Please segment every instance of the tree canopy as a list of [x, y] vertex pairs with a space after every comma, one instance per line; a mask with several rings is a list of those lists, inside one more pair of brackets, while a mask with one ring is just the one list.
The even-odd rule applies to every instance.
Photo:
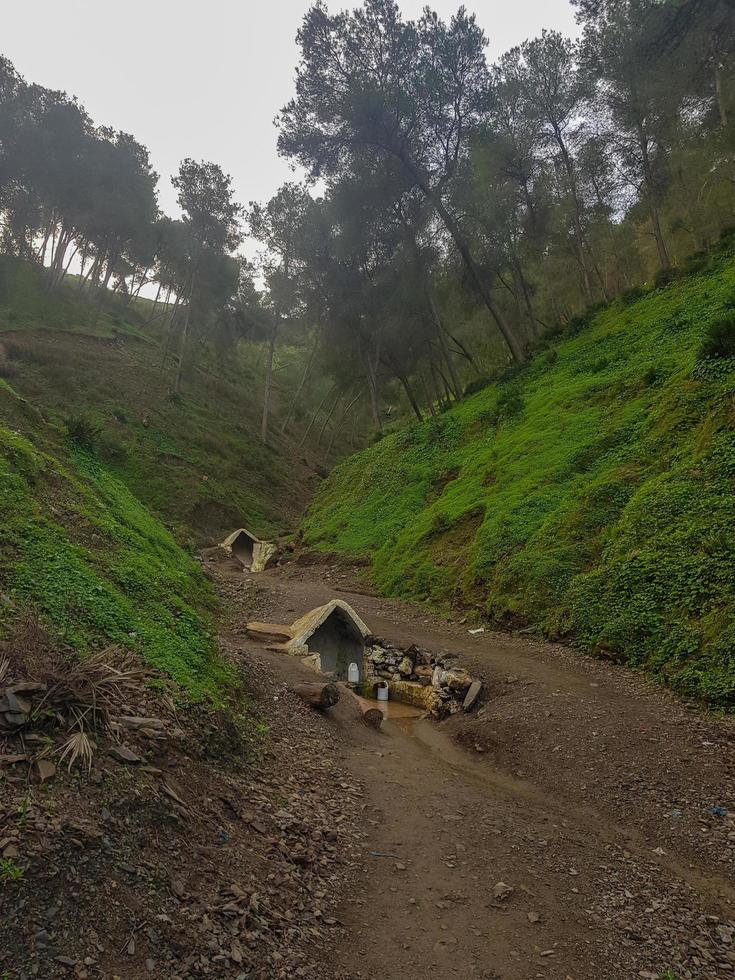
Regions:
[[[175, 362], [174, 393], [179, 392], [200, 344], [260, 349], [264, 364], [262, 439], [273, 436], [268, 414], [281, 402], [286, 426], [337, 427], [351, 417], [365, 438], [401, 413], [437, 413], [482, 377], [524, 360], [555, 330], [644, 282], [665, 283], [691, 253], [707, 248], [731, 221], [735, 197], [735, 88], [732, 0], [573, 0], [582, 32], [576, 41], [548, 29], [488, 63], [484, 28], [463, 5], [447, 21], [427, 7], [418, 18], [404, 18], [397, 0], [363, 0], [353, 11], [330, 10], [325, 0], [316, 0], [300, 26], [294, 94], [277, 119], [279, 152], [302, 169], [303, 181], [286, 182], [268, 201], [239, 206], [230, 177], [214, 162], [186, 158], [173, 178], [181, 214], [161, 214], [148, 150], [129, 134], [95, 124], [77, 99], [26, 81], [0, 56], [0, 250], [45, 267], [52, 290], [74, 273], [76, 287], [102, 304], [110, 290], [133, 300], [146, 285], [157, 290], [152, 315], [165, 320], [163, 362]], [[253, 266], [239, 253], [247, 232], [259, 257]], [[281, 370], [293, 371], [292, 392], [285, 395], [277, 379]]]

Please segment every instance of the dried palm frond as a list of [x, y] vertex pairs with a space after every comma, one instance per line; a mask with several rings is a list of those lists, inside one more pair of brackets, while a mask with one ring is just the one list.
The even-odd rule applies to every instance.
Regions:
[[89, 773], [91, 769], [94, 746], [84, 730], [78, 730], [69, 736], [60, 748], [59, 753], [59, 763], [67, 762], [69, 772], [78, 760]]
[[4, 679], [8, 675], [10, 667], [10, 660], [8, 656], [0, 657], [0, 684]]
[[[44, 703], [82, 723], [71, 727], [104, 728], [109, 727], [109, 709], [124, 700], [125, 694], [145, 677], [148, 671], [134, 665], [115, 648], [107, 648], [84, 659], [68, 662], [55, 670], [40, 708]], [[112, 662], [115, 658], [123, 665], [117, 668]]]

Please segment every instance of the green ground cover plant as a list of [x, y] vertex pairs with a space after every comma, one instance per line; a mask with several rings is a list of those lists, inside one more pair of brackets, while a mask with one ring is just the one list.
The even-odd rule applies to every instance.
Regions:
[[489, 385], [444, 414], [390, 436], [339, 465], [318, 493], [303, 524], [307, 542], [316, 548], [372, 558], [374, 580], [384, 593], [479, 610], [490, 620], [507, 625], [533, 624], [551, 638], [570, 638], [588, 650], [600, 646], [684, 692], [730, 708], [735, 702], [735, 365], [732, 336], [735, 283], [732, 243], [725, 242], [701, 269], [661, 287], [648, 287], [595, 312], [509, 380]]
[[217, 653], [211, 617], [215, 607], [214, 594], [198, 563], [93, 452], [73, 441], [63, 429], [49, 424], [32, 406], [20, 399], [6, 383], [0, 381], [0, 407], [7, 424], [0, 425], [0, 525], [3, 531], [0, 546], [0, 633], [10, 631], [19, 614], [32, 611], [55, 636], [82, 655], [112, 643], [138, 652], [147, 662], [175, 680], [192, 698], [217, 697], [234, 681], [234, 674]]

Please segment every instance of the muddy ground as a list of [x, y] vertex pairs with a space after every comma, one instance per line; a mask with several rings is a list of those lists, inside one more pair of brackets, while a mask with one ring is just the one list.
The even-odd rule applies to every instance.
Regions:
[[[468, 634], [471, 623], [449, 622], [422, 609], [371, 595], [357, 570], [334, 564], [285, 566], [258, 576], [243, 574], [234, 560], [205, 562], [228, 607], [222, 645], [251, 685], [253, 713], [242, 738], [225, 720], [185, 711], [149, 686], [131, 694], [126, 714], [162, 718], [163, 731], [150, 738], [126, 730], [118, 736], [138, 761], [117, 758], [114, 743], [100, 741], [89, 776], [62, 768], [44, 784], [25, 762], [2, 763], [14, 747], [0, 744], [0, 856], [25, 872], [22, 879], [0, 882], [0, 978], [55, 977], [184, 980], [202, 976], [239, 980], [463, 977], [609, 980], [735, 977], [735, 726], [708, 716], [624, 669], [586, 658], [568, 649], [501, 634]], [[345, 699], [323, 716], [303, 706], [288, 688], [315, 675], [297, 659], [270, 652], [245, 637], [248, 618], [287, 623], [335, 595], [349, 601], [376, 634], [393, 643], [454, 652], [485, 685], [479, 709], [440, 724], [412, 719], [387, 720], [379, 733], [362, 725], [355, 703]]]
[[[385, 723], [382, 732], [365, 741], [326, 719], [338, 732], [338, 762], [364, 783], [366, 804], [360, 884], [344, 906], [345, 937], [330, 953], [330, 962], [350, 976], [410, 978], [441, 976], [515, 978], [710, 978], [735, 976], [735, 725], [707, 716], [626, 669], [587, 658], [569, 649], [502, 634], [469, 635], [467, 623], [447, 622], [419, 608], [366, 594], [354, 571], [338, 566], [289, 566], [258, 577], [259, 617], [286, 622], [336, 594], [351, 603], [376, 634], [392, 642], [460, 653], [463, 664], [485, 681], [484, 704], [470, 716], [456, 716], [447, 722]], [[271, 669], [292, 674], [297, 666], [270, 654]]]

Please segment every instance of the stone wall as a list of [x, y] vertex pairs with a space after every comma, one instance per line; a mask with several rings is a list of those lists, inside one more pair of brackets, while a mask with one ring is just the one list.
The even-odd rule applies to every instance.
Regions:
[[463, 710], [468, 711], [476, 704], [482, 685], [457, 664], [458, 655], [449, 653], [434, 654], [415, 645], [404, 650], [372, 636], [365, 646], [363, 691], [368, 696], [374, 696], [375, 686], [381, 680], [387, 682], [393, 699], [423, 707], [437, 718], [443, 718]]

